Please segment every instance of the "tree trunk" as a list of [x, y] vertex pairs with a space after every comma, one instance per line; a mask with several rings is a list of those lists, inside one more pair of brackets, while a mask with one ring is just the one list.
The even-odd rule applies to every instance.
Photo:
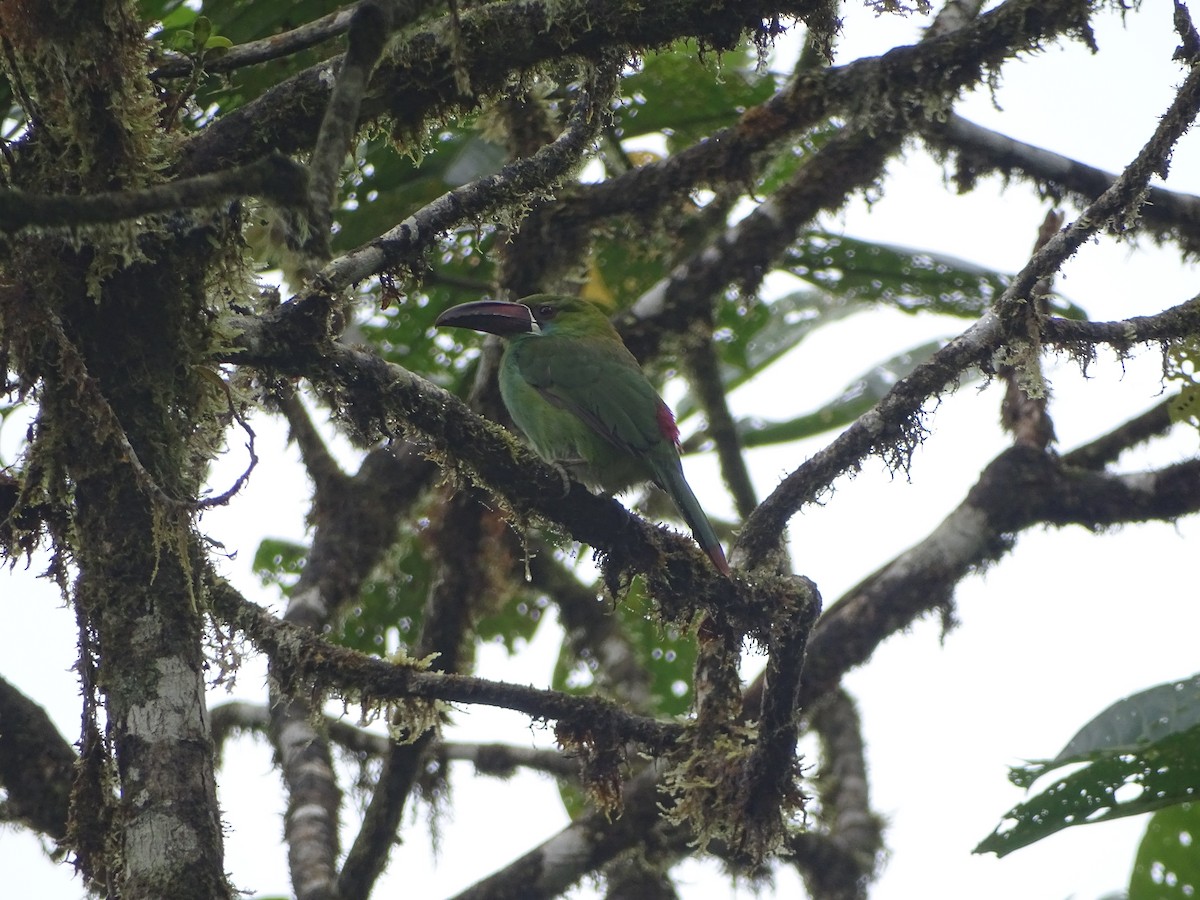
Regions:
[[[82, 766], [74, 790], [70, 824], [82, 869], [102, 880], [110, 897], [227, 898], [231, 893], [225, 879], [212, 747], [205, 705], [205, 672], [193, 501], [221, 429], [214, 413], [226, 411], [230, 399], [199, 369], [212, 340], [205, 292], [228, 234], [221, 216], [155, 218], [73, 234], [35, 233], [11, 241], [4, 256], [5, 289], [0, 318], [11, 363], [27, 387], [42, 380], [40, 413], [27, 461], [43, 473], [38, 487], [60, 515], [52, 520], [60, 571], [75, 570], [73, 597], [80, 623], [85, 712]], [[0, 9], [10, 79], [26, 97], [40, 128], [11, 163], [14, 186], [43, 193], [87, 194], [146, 186], [170, 157], [171, 139], [160, 125], [161, 106], [147, 77], [144, 27], [132, 2], [24, 4], [5, 0]], [[97, 690], [104, 695], [105, 718], [96, 721]], [[106, 835], [81, 840], [98, 823]]]

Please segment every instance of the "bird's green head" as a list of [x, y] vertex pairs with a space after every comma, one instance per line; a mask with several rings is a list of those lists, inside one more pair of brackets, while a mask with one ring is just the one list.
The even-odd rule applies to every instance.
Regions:
[[516, 303], [490, 300], [478, 301], [459, 305], [442, 312], [435, 321], [436, 326], [463, 327], [507, 337], [544, 334], [607, 335], [614, 332], [612, 326], [604, 312], [589, 301], [581, 298], [547, 294], [536, 294], [524, 298]]

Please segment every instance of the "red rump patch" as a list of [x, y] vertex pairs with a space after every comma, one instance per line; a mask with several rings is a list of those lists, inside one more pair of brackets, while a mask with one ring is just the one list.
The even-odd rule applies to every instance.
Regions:
[[658, 405], [657, 414], [657, 422], [662, 435], [678, 447], [679, 442], [680, 433], [675, 421], [672, 411], [668, 408], [666, 404], [660, 400]]

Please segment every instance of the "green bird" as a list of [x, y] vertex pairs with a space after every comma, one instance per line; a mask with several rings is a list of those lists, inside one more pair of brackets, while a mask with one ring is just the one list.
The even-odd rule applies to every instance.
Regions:
[[650, 480], [667, 493], [718, 570], [728, 576], [731, 572], [718, 538], [684, 476], [679, 451], [679, 433], [672, 412], [657, 393], [603, 311], [585, 299], [539, 293], [515, 303], [488, 300], [462, 304], [442, 312], [434, 324], [467, 328], [507, 338], [499, 372], [500, 393], [513, 419], [541, 457], [562, 467], [589, 487], [613, 493]]

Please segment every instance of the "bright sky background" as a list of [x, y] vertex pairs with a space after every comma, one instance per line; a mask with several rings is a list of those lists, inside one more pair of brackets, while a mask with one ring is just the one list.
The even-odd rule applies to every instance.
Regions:
[[[1067, 830], [1003, 860], [969, 853], [1023, 794], [1005, 780], [1009, 764], [1055, 754], [1082, 724], [1120, 696], [1196, 672], [1200, 613], [1191, 581], [1200, 526], [1194, 517], [1178, 526], [1153, 525], [1095, 536], [1078, 529], [1036, 530], [1022, 535], [1016, 551], [987, 573], [964, 582], [957, 594], [960, 627], [944, 636], [937, 621], [924, 621], [886, 643], [846, 684], [859, 701], [869, 748], [874, 808], [889, 820], [887, 868], [871, 895], [875, 900], [1057, 898], [1088, 900], [1125, 887], [1144, 818]], [[1116, 173], [1139, 151], [1180, 82], [1168, 3], [1146, 3], [1124, 30], [1116, 13], [1097, 17], [1100, 57], [1074, 44], [1008, 64], [999, 93], [970, 96], [957, 111], [981, 124]], [[1007, 444], [997, 424], [1001, 387], [967, 384], [928, 417], [931, 434], [915, 456], [910, 481], [873, 463], [791, 524], [797, 568], [817, 581], [828, 604], [880, 564], [924, 536], [960, 501], [982, 467]], [[1023, 266], [1047, 206], [1020, 183], [1006, 190], [993, 179], [962, 199], [945, 185], [945, 172], [912, 144], [903, 158], [891, 165], [883, 197], [869, 207], [859, 199], [824, 225], [851, 236], [919, 247], [1011, 273]], [[460, 765], [435, 862], [421, 826], [407, 831], [375, 896], [450, 896], [557, 831], [565, 822], [554, 783], [529, 775], [506, 782], [474, 777]], [[875, 312], [824, 329], [752, 388], [733, 395], [734, 415], [780, 416], [818, 407], [879, 360], [936, 336], [951, 336], [962, 323]], [[0, 670], [21, 689], [46, 706], [66, 737], [75, 739], [79, 725], [73, 617], [50, 585], [33, 579], [41, 561], [0, 581]], [[265, 740], [242, 739], [228, 747], [219, 785], [227, 823], [227, 865], [238, 887], [258, 893], [288, 893], [278, 780]], [[263, 463], [233, 505], [205, 515], [205, 532], [239, 552], [226, 571], [247, 594], [265, 604], [277, 599], [258, 588], [249, 567], [262, 536], [301, 538], [309, 487], [281, 428], [262, 418], [255, 421]], [[1149, 313], [1194, 296], [1200, 280], [1173, 248], [1122, 247], [1106, 237], [1081, 249], [1055, 287], [1099, 320]], [[1049, 361], [1055, 400], [1051, 409], [1062, 450], [1068, 450], [1160, 400], [1160, 356], [1149, 349], [1123, 365], [1104, 352], [1086, 380], [1068, 359]], [[0, 831], [0, 865], [6, 894], [58, 900], [83, 895], [67, 867], [52, 865], [27, 832]], [[917, 39], [922, 20], [876, 19], [850, 3], [839, 62]], [[474, 708], [458, 715], [451, 737], [551, 746], [552, 734], [515, 714]], [[547, 628], [513, 660], [493, 648], [482, 653], [480, 675], [548, 685], [557, 645], [552, 629]], [[710, 864], [688, 863], [678, 870], [685, 900], [754, 896], [749, 887], [735, 887]], [[754, 452], [750, 464], [761, 496], [825, 441]], [[1122, 460], [1123, 470], [1162, 465], [1196, 453], [1197, 434], [1183, 432]], [[690, 479], [711, 514], [731, 514], [711, 458], [688, 459]], [[1168, 188], [1200, 194], [1200, 145], [1194, 133], [1178, 148]], [[233, 696], [258, 702], [264, 697], [262, 661], [250, 660], [240, 674]], [[214, 472], [213, 485], [223, 491], [245, 464], [239, 441]], [[782, 872], [774, 896], [799, 896], [798, 878]], [[11, 425], [0, 437], [4, 458], [11, 459], [19, 429]], [[585, 884], [573, 896], [598, 896]]]

